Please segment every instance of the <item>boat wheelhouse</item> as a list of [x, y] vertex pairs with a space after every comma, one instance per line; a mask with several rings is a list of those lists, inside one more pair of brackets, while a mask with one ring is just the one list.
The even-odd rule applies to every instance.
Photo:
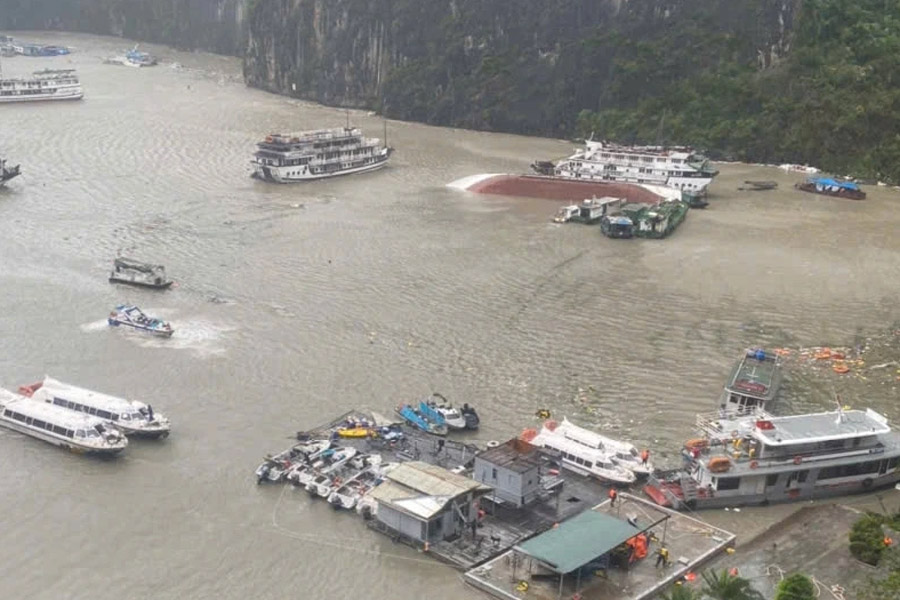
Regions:
[[165, 289], [171, 286], [173, 282], [166, 275], [165, 267], [161, 265], [148, 263], [125, 257], [116, 257], [114, 261], [113, 269], [109, 274], [109, 283], [119, 283], [157, 289]]
[[64, 448], [76, 453], [103, 455], [117, 454], [126, 448], [128, 443], [127, 438], [101, 418], [84, 414], [79, 414], [55, 405], [36, 401], [5, 390], [0, 390], [0, 425], [30, 436]]
[[612, 453], [604, 449], [593, 448], [568, 438], [559, 431], [551, 430], [545, 426], [539, 431], [532, 429], [526, 429], [519, 438], [535, 446], [558, 452], [560, 465], [565, 468], [585, 476], [591, 476], [616, 483], [629, 484], [633, 483], [636, 479], [635, 473], [623, 467], [614, 461]]
[[727, 413], [735, 412], [740, 414], [762, 410], [776, 397], [782, 379], [782, 358], [776, 354], [760, 349], [747, 349], [729, 375], [719, 408]]
[[564, 417], [562, 422], [549, 421], [544, 424], [546, 428], [561, 434], [568, 439], [579, 443], [588, 447], [604, 451], [609, 453], [614, 462], [638, 475], [649, 475], [653, 470], [652, 464], [649, 460], [645, 461], [633, 444], [617, 440], [574, 424]]
[[437, 412], [442, 417], [444, 422], [450, 430], [462, 430], [468, 427], [467, 421], [461, 410], [455, 407], [440, 393], [434, 393], [431, 399], [426, 403]]
[[[554, 176], [584, 180], [613, 181], [666, 186], [684, 191], [704, 192], [718, 173], [710, 164], [709, 159], [688, 147], [628, 146], [593, 140], [587, 140], [584, 147], [556, 165], [553, 170]], [[542, 162], [539, 172], [547, 172], [546, 163]]]
[[8, 168], [6, 159], [0, 159], [0, 188], [8, 181], [20, 175], [20, 165], [16, 165]]
[[63, 69], [57, 70], [45, 69], [41, 71], [35, 71], [31, 78], [6, 78], [0, 77], [0, 103], [22, 102], [30, 101], [75, 100], [83, 98], [82, 87], [74, 69]]
[[47, 376], [42, 381], [19, 388], [19, 393], [25, 396], [73, 411], [98, 417], [113, 424], [127, 435], [139, 437], [158, 438], [166, 438], [170, 433], [170, 420], [154, 410], [151, 405], [89, 390], [61, 382]]
[[376, 138], [366, 138], [358, 127], [339, 128], [315, 130], [284, 134], [272, 134], [257, 144], [258, 148], [252, 161], [254, 178], [281, 183], [305, 181], [374, 170], [386, 165], [393, 150]]
[[119, 305], [108, 316], [108, 324], [115, 327], [120, 326], [128, 327], [162, 337], [172, 337], [174, 330], [169, 323], [160, 319], [149, 317], [136, 306], [132, 305]]
[[885, 417], [872, 410], [839, 410], [833, 412], [776, 417], [762, 411], [720, 419], [700, 416], [697, 420], [703, 437], [688, 441], [684, 451], [685, 467], [680, 470], [653, 474], [644, 491], [658, 504], [678, 508], [708, 508], [814, 499], [868, 491], [896, 484], [900, 479], [900, 434], [890, 427]]

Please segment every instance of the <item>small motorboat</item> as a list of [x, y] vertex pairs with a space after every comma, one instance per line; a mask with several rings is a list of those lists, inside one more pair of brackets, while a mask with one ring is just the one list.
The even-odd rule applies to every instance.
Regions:
[[480, 419], [474, 408], [465, 403], [464, 402], [461, 412], [466, 423], [466, 429], [473, 430], [479, 429]]
[[442, 436], [448, 434], [448, 427], [441, 414], [424, 401], [420, 401], [418, 408], [414, 408], [411, 404], [403, 404], [397, 407], [396, 412], [401, 417], [410, 425], [430, 434]]
[[292, 477], [291, 482], [301, 487], [308, 488], [308, 485], [322, 475], [329, 476], [341, 469], [347, 462], [355, 456], [358, 452], [355, 448], [333, 447], [320, 453], [315, 459], [310, 462], [309, 467], [301, 471], [298, 471], [296, 477]]
[[346, 438], [362, 438], [366, 437], [371, 434], [371, 429], [363, 427], [355, 427], [351, 428], [345, 428], [336, 430], [338, 436]]
[[275, 456], [267, 456], [255, 471], [258, 483], [267, 482], [279, 482], [286, 478], [295, 466], [306, 466], [331, 446], [331, 442], [327, 440], [316, 440], [297, 444]]
[[350, 510], [354, 509], [358, 501], [370, 490], [377, 484], [381, 476], [378, 465], [371, 465], [361, 471], [356, 475], [335, 489], [328, 497], [328, 501], [333, 508]]
[[131, 305], [119, 305], [108, 315], [108, 322], [111, 327], [124, 326], [163, 337], [171, 337], [175, 331], [169, 323], [160, 319], [149, 317], [140, 310], [137, 306]]
[[578, 215], [580, 211], [580, 207], [577, 205], [568, 205], [560, 208], [555, 214], [552, 220], [556, 223], [567, 223]]
[[166, 276], [165, 267], [161, 265], [147, 263], [128, 258], [119, 257], [114, 260], [113, 268], [109, 276], [109, 282], [125, 284], [156, 289], [165, 289], [171, 286], [173, 282]]
[[6, 166], [7, 161], [4, 159], [0, 159], [0, 186], [2, 186], [8, 181], [20, 175], [20, 165], [18, 165], [11, 167]]
[[440, 414], [449, 429], [456, 430], [466, 429], [467, 423], [465, 418], [460, 410], [452, 406], [450, 402], [442, 395], [438, 393], [433, 393], [432, 398], [425, 402]]

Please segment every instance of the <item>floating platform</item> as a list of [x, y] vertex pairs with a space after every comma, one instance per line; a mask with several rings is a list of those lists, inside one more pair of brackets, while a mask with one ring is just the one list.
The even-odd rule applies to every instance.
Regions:
[[[692, 517], [654, 505], [630, 494], [620, 493], [615, 507], [611, 507], [608, 500], [590, 509], [636, 523], [635, 533], [652, 524], [650, 542], [645, 557], [629, 563], [627, 568], [610, 567], [596, 572], [583, 573], [579, 576], [571, 573], [562, 577], [533, 569], [535, 560], [522, 552], [523, 548], [513, 548], [464, 573], [464, 580], [471, 585], [501, 600], [552, 600], [572, 598], [575, 593], [592, 600], [642, 600], [653, 598], [690, 573], [694, 573], [701, 565], [723, 554], [726, 549], [733, 547], [736, 539], [734, 534], [707, 524]], [[657, 551], [663, 544], [669, 551], [669, 566], [656, 568]]]
[[[481, 194], [528, 197], [574, 202], [582, 202], [585, 198], [611, 196], [624, 199], [631, 203], [639, 203], [656, 205], [667, 197], [661, 190], [655, 190], [656, 186], [651, 186], [609, 181], [587, 181], [548, 176], [505, 174], [482, 174], [464, 178], [450, 183], [448, 187]], [[681, 192], [675, 192], [679, 199]]]

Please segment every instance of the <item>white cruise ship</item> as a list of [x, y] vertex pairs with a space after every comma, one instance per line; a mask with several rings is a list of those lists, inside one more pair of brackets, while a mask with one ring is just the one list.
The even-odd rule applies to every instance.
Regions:
[[584, 148], [556, 164], [541, 162], [533, 163], [532, 168], [542, 174], [575, 179], [601, 181], [610, 181], [667, 186], [684, 192], [703, 193], [718, 173], [710, 164], [709, 159], [687, 147], [632, 146], [618, 145], [600, 141], [587, 140]]
[[83, 98], [83, 92], [82, 87], [74, 69], [54, 70], [46, 69], [41, 71], [35, 71], [31, 78], [6, 78], [0, 77], [0, 103], [60, 100], [75, 100]]
[[262, 180], [284, 183], [306, 181], [374, 170], [385, 166], [392, 152], [379, 138], [365, 138], [359, 128], [344, 127], [285, 134], [272, 134], [259, 143], [252, 162], [254, 169], [253, 176]]
[[129, 441], [119, 431], [100, 418], [84, 414], [79, 414], [55, 405], [36, 401], [0, 388], [0, 425], [27, 435], [70, 450], [76, 453], [109, 455], [119, 453], [127, 447]]
[[92, 391], [46, 377], [42, 381], [19, 388], [19, 393], [32, 399], [48, 403], [73, 411], [98, 417], [113, 424], [127, 435], [152, 438], [167, 438], [170, 432], [170, 420], [160, 413], [153, 410], [152, 406], [135, 400], [130, 400]]

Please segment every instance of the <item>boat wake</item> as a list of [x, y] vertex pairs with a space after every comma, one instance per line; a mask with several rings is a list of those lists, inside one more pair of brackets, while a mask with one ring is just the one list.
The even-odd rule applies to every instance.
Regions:
[[[196, 319], [177, 318], [173, 323], [175, 331], [169, 339], [150, 335], [142, 331], [135, 331], [124, 327], [114, 328], [110, 327], [106, 319], [81, 324], [80, 329], [84, 332], [95, 332], [109, 330], [143, 347], [164, 348], [180, 350], [188, 350], [201, 357], [217, 356], [226, 353], [226, 348], [224, 342], [227, 334], [238, 329], [234, 326], [217, 323], [200, 318]], [[173, 310], [153, 309], [150, 314], [168, 319]]]

